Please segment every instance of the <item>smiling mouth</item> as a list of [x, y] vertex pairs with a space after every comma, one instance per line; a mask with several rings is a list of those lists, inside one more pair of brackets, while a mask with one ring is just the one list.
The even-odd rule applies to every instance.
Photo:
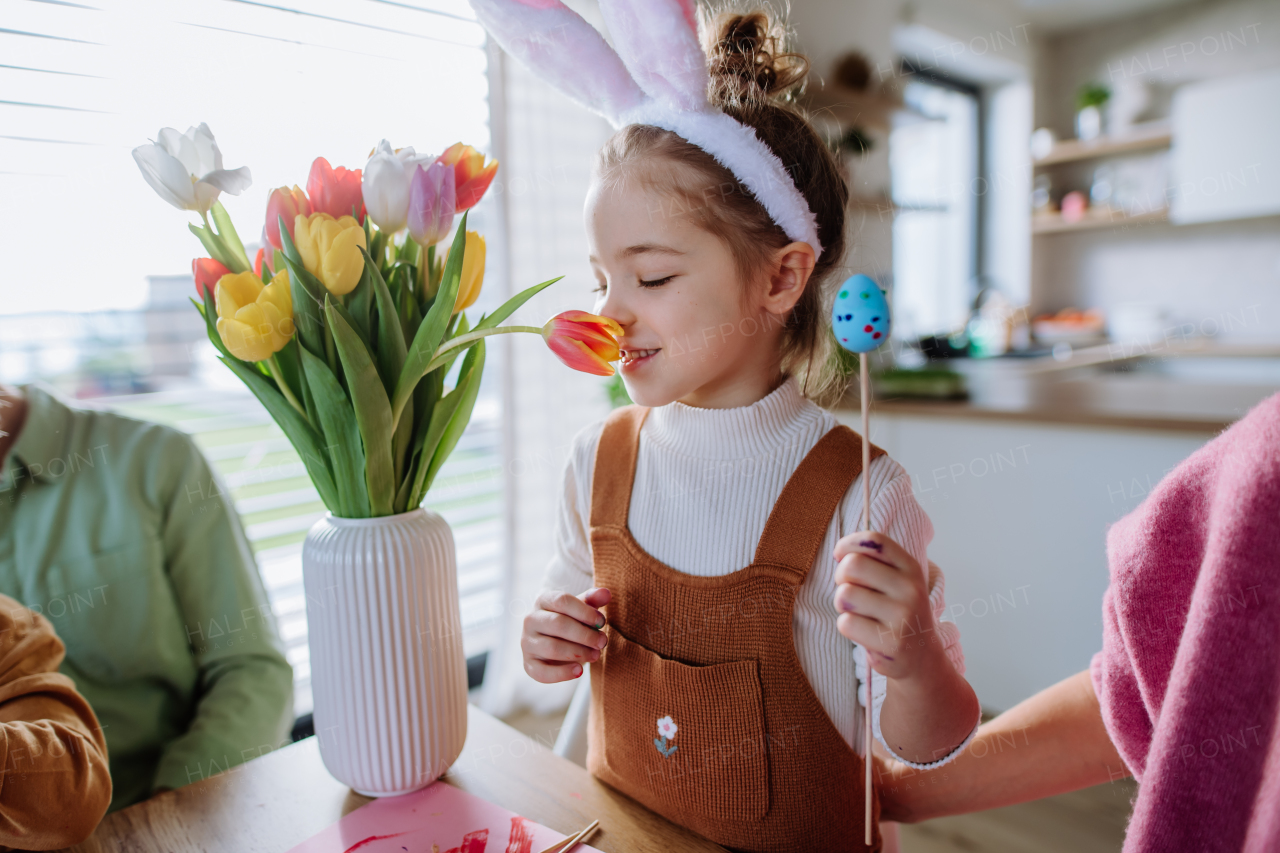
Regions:
[[628, 365], [651, 356], [659, 352], [661, 349], [630, 349], [628, 350], [621, 350], [621, 365]]

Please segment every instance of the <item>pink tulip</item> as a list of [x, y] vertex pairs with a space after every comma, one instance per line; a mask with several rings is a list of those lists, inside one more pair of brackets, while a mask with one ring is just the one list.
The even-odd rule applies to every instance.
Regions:
[[423, 247], [433, 246], [445, 237], [451, 228], [455, 210], [455, 168], [438, 160], [427, 167], [417, 166], [414, 171], [411, 183], [408, 222], [409, 233], [413, 240]]
[[220, 278], [225, 275], [231, 274], [231, 270], [217, 260], [210, 258], [198, 258], [193, 260], [192, 265], [193, 276], [198, 296], [202, 299], [206, 289], [213, 293]]
[[352, 216], [354, 207], [356, 222], [363, 225], [366, 212], [361, 183], [361, 169], [349, 170], [343, 167], [332, 168], [325, 158], [319, 156], [313, 163], [307, 182], [307, 195], [311, 201], [311, 213], [327, 213], [336, 219], [344, 216]]
[[268, 243], [276, 249], [283, 250], [279, 229], [279, 218], [283, 216], [291, 240], [294, 235], [294, 222], [297, 215], [308, 216], [312, 211], [310, 201], [300, 188], [295, 185], [291, 188], [280, 187], [273, 190], [268, 199], [265, 226], [265, 236]]

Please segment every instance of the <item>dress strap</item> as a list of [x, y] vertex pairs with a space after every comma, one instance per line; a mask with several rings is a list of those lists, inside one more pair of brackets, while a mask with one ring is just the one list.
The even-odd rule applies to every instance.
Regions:
[[626, 527], [637, 462], [640, 432], [643, 422], [649, 411], [649, 407], [632, 404], [616, 408], [606, 417], [596, 450], [592, 479], [592, 491], [589, 522], [592, 527], [607, 525]]
[[[796, 571], [801, 581], [813, 565], [839, 502], [861, 471], [862, 438], [848, 426], [841, 424], [828, 431], [802, 460], [787, 482], [768, 518], [752, 563], [784, 566]], [[870, 459], [884, 455], [884, 449], [871, 444]]]

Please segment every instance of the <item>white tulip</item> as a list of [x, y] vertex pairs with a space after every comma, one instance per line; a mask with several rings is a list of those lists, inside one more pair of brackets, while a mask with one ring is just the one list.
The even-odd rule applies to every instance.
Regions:
[[161, 128], [158, 141], [135, 148], [132, 153], [146, 181], [163, 199], [179, 209], [207, 213], [222, 191], [236, 196], [252, 183], [248, 167], [231, 170], [223, 170], [221, 153], [207, 124], [202, 123], [197, 127], [189, 127], [184, 135], [173, 128]]
[[411, 146], [394, 151], [388, 140], [383, 139], [378, 145], [362, 172], [362, 193], [367, 213], [382, 231], [394, 234], [405, 227], [408, 215], [411, 179], [416, 165], [428, 165], [435, 158], [419, 156]]

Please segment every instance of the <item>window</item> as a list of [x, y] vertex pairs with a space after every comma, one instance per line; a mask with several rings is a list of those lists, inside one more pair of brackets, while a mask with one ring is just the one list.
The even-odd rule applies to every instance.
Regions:
[[[305, 182], [312, 157], [325, 156], [334, 165], [361, 168], [379, 139], [433, 153], [460, 139], [485, 150], [490, 146], [487, 63], [482, 32], [465, 0], [0, 0], [0, 195], [0, 228], [5, 248], [0, 261], [0, 382], [49, 381], [72, 395], [90, 396], [127, 414], [171, 424], [192, 434], [226, 481], [254, 548], [295, 669], [296, 712], [311, 710], [300, 544], [305, 532], [324, 511], [290, 445], [253, 397], [216, 360], [191, 303], [190, 260], [204, 252], [182, 225], [196, 217], [168, 206], [145, 184], [129, 152], [163, 128], [209, 123], [230, 169], [249, 165], [255, 183], [243, 195], [223, 198], [247, 245], [258, 240], [267, 193], [275, 186]], [[501, 358], [490, 357], [471, 424], [424, 503], [448, 519], [456, 539], [466, 654], [483, 652], [501, 607]], [[487, 233], [497, 214], [492, 192], [472, 213], [468, 225]], [[473, 310], [492, 310], [504, 296], [496, 275]]]
[[935, 77], [925, 78], [916, 73], [904, 87], [904, 100], [917, 117], [894, 128], [889, 139], [893, 199], [899, 210], [893, 229], [894, 298], [896, 332], [905, 339], [957, 330], [966, 321], [980, 259], [978, 255], [981, 188], [980, 163], [980, 102], [976, 89]]

